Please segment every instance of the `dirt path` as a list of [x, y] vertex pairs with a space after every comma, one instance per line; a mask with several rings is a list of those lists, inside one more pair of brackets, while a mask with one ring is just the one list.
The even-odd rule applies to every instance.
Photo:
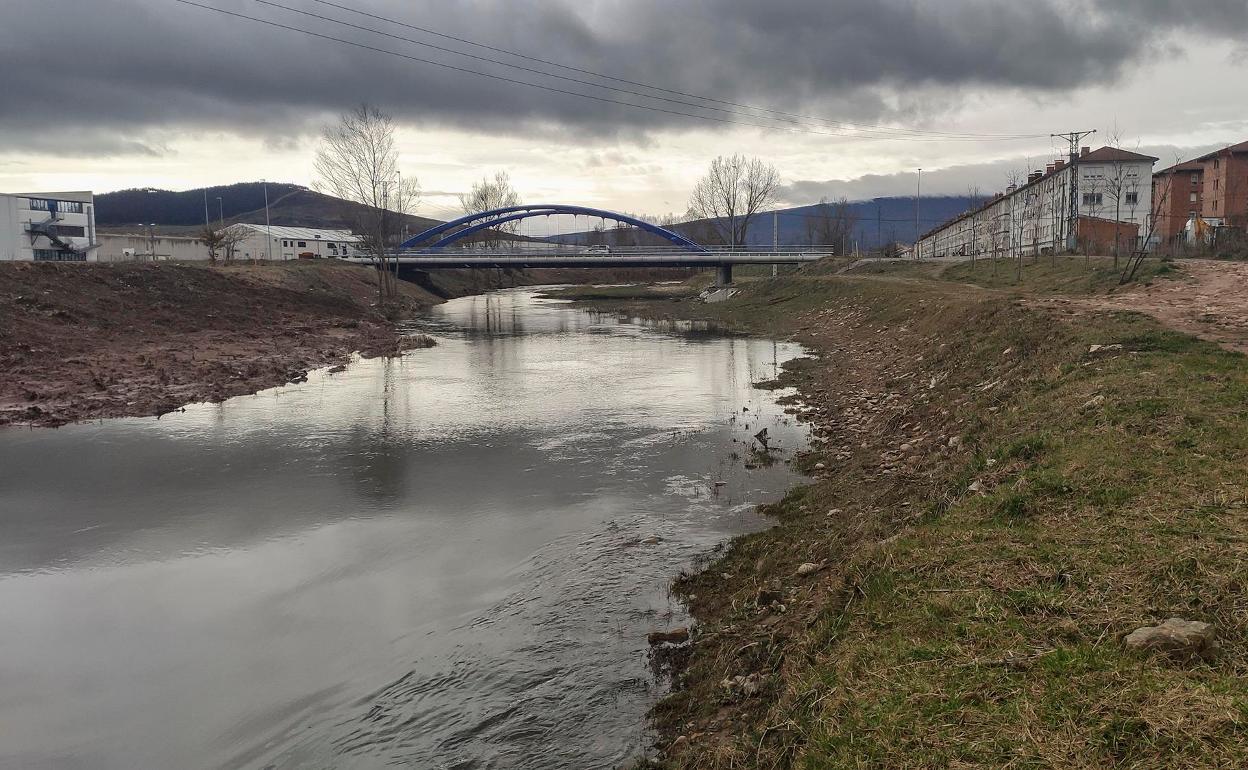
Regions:
[[1152, 316], [1171, 328], [1211, 341], [1240, 352], [1248, 353], [1248, 263], [1201, 260], [1185, 260], [1179, 263], [1182, 274], [1173, 280], [1159, 280], [1137, 290], [1111, 296], [1071, 298], [1043, 301], [1048, 304], [1071, 310], [1086, 308], [1134, 311]]

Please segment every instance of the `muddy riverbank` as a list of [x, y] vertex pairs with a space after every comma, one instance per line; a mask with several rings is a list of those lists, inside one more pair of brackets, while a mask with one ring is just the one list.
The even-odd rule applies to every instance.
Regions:
[[[0, 384], [0, 425], [56, 426], [105, 417], [160, 415], [196, 402], [214, 402], [302, 379], [312, 369], [345, 364], [355, 353], [366, 357], [393, 355], [421, 340], [397, 334], [392, 319], [406, 317], [451, 298], [518, 284], [586, 280], [586, 271], [443, 271], [425, 286], [400, 281], [400, 295], [385, 315], [377, 311], [374, 273], [370, 268], [327, 261], [256, 265], [0, 263]], [[638, 270], [609, 278], [644, 277]]]

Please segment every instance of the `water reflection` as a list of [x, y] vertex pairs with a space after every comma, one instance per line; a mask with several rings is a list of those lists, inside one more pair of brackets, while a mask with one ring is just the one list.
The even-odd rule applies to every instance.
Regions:
[[805, 441], [766, 393], [749, 388], [799, 350], [762, 341], [676, 333], [572, 310], [519, 290], [451, 302], [414, 326], [439, 337], [439, 347], [391, 360], [358, 362], [343, 373], [157, 419], [125, 419], [50, 431], [0, 431], [0, 765], [18, 767], [552, 767], [611, 766], [643, 747], [643, 713], [658, 692], [646, 672], [644, 632], [681, 619], [665, 588], [674, 572], [729, 535], [760, 526], [750, 503], [774, 496], [795, 480], [784, 466], [745, 471], [741, 442], [764, 426], [785, 452]]

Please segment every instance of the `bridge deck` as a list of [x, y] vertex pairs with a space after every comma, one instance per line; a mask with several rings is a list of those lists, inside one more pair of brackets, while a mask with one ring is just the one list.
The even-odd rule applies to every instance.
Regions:
[[[422, 253], [404, 253], [396, 258], [400, 266], [431, 269], [442, 268], [503, 267], [558, 267], [581, 268], [610, 267], [715, 267], [727, 265], [772, 264], [799, 264], [813, 262], [829, 255], [821, 253], [803, 252], [718, 252], [697, 253], [682, 251], [659, 252], [542, 254], [507, 252], [485, 253], [479, 252], [426, 254]], [[368, 262], [368, 258], [358, 258], [351, 261]]]

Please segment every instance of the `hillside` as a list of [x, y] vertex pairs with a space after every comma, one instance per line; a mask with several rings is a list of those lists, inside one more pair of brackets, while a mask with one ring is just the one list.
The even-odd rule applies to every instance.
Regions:
[[[227, 224], [240, 222], [261, 223], [265, 221], [264, 185], [260, 183], [241, 183], [233, 185], [175, 192], [166, 190], [134, 189], [102, 194], [96, 197], [97, 225], [103, 230], [115, 229], [129, 230], [147, 223], [156, 223], [164, 233], [184, 232], [191, 234], [202, 229], [204, 222], [204, 198], [206, 192], [210, 219], [216, 223], [222, 216]], [[358, 204], [352, 204], [298, 185], [270, 183], [268, 187], [270, 220], [275, 225], [349, 229], [352, 209]], [[408, 218], [409, 230], [417, 233], [440, 222], [429, 218], [413, 216]]]
[[[870, 250], [891, 242], [912, 243], [916, 237], [914, 197], [894, 197], [851, 202], [847, 206], [855, 222], [850, 241], [856, 241], [861, 250]], [[818, 204], [777, 210], [779, 221], [779, 244], [784, 245], [803, 245], [811, 242], [808, 226], [816, 213]], [[922, 229], [927, 230], [964, 212], [971, 207], [971, 199], [965, 196], [922, 197], [919, 214]], [[761, 213], [751, 225], [746, 240], [750, 245], [770, 245], [773, 240], [773, 222], [772, 211]], [[594, 236], [592, 230], [550, 237], [549, 240], [561, 243], [589, 243]], [[676, 230], [699, 240], [699, 234], [705, 231], [709, 220], [696, 220], [676, 226]], [[606, 237], [614, 245], [618, 245], [619, 234], [608, 229]], [[623, 231], [626, 238], [632, 238], [632, 228]]]

